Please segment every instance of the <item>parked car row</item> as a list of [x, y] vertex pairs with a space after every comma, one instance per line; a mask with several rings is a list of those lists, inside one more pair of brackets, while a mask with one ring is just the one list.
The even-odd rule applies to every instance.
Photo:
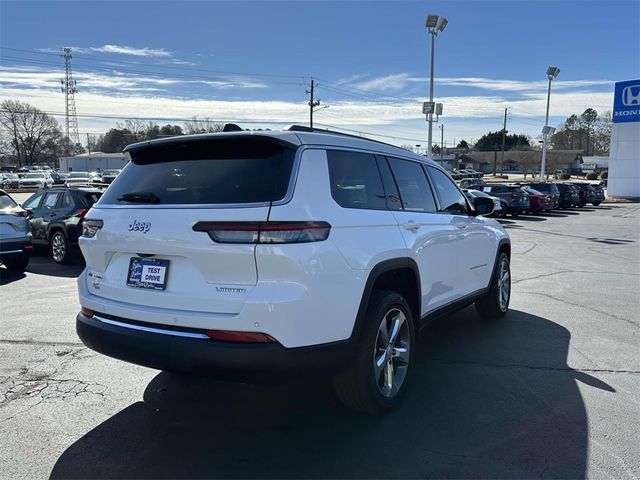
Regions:
[[105, 183], [110, 184], [122, 170], [118, 169], [109, 169], [102, 172], [72, 172], [68, 173], [48, 170], [40, 170], [18, 173], [4, 172], [0, 172], [0, 188], [6, 189], [9, 188], [15, 189], [20, 188], [45, 188], [54, 185], [65, 185], [97, 183]]
[[0, 189], [0, 260], [9, 270], [24, 271], [27, 265], [34, 245], [46, 246], [52, 259], [57, 263], [66, 264], [81, 255], [77, 245], [85, 215], [91, 207], [101, 196], [105, 189], [104, 187], [83, 186], [53, 186], [34, 193], [20, 206], [4, 191]]
[[469, 168], [465, 169], [453, 169], [451, 173], [451, 177], [455, 180], [460, 180], [470, 178], [482, 178], [485, 174], [472, 169]]
[[17, 204], [9, 194], [0, 189], [0, 260], [8, 270], [13, 271], [20, 272], [24, 271], [28, 263], [33, 249], [31, 229], [27, 211]]
[[493, 216], [503, 216], [508, 214], [515, 217], [522, 214], [547, 212], [554, 209], [565, 209], [573, 207], [583, 207], [588, 204], [598, 206], [605, 198], [604, 190], [601, 185], [594, 185], [587, 182], [570, 181], [558, 183], [530, 182], [518, 182], [513, 184], [487, 183], [483, 180], [478, 178], [465, 178], [458, 183], [468, 197], [476, 196], [476, 192], [483, 192], [500, 201], [501, 208], [495, 210]]

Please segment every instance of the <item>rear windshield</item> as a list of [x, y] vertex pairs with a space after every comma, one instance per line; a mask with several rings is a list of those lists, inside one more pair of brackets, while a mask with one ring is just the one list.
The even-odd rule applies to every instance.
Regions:
[[87, 205], [90, 207], [98, 201], [102, 194], [103, 193], [95, 192], [89, 192], [84, 194], [84, 199]]
[[269, 139], [245, 137], [182, 142], [156, 146], [131, 151], [132, 160], [116, 178], [100, 200], [99, 205], [156, 204], [234, 204], [257, 203], [281, 200], [286, 196], [292, 169], [295, 151]]

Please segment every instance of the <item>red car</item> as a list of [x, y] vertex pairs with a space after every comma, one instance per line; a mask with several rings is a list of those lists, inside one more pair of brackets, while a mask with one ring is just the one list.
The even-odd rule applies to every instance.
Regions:
[[539, 213], [549, 209], [548, 205], [547, 195], [543, 194], [543, 193], [529, 187], [521, 187], [529, 196], [529, 201], [530, 207], [527, 213]]

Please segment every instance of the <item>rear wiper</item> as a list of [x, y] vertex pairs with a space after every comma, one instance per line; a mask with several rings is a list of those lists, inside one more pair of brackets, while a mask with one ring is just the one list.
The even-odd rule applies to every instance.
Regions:
[[121, 201], [136, 203], [143, 203], [156, 204], [160, 202], [160, 198], [156, 196], [153, 192], [132, 192], [126, 193], [116, 200]]

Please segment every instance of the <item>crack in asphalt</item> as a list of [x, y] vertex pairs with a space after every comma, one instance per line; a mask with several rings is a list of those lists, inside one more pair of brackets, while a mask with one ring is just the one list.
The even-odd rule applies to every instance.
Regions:
[[[552, 235], [579, 239], [587, 241], [593, 241], [593, 237], [590, 237], [570, 234], [551, 231], [540, 230], [531, 228], [523, 227], [518, 228], [518, 231], [528, 231], [541, 234]], [[632, 246], [629, 242], [629, 244], [623, 244], [625, 245]], [[636, 240], [630, 240], [634, 242]]]
[[521, 279], [512, 281], [513, 285], [523, 282], [538, 279], [561, 274], [575, 273], [586, 274], [611, 275], [633, 276], [640, 277], [640, 274], [631, 273], [611, 272], [594, 271], [578, 270], [562, 270], [554, 272], [547, 273]]
[[578, 307], [592, 312], [597, 313], [614, 318], [632, 325], [637, 328], [640, 328], [640, 323], [623, 317], [618, 316], [612, 313], [600, 310], [584, 305], [568, 301], [568, 300], [559, 298], [549, 294], [544, 293], [527, 291], [528, 292], [519, 292], [519, 294], [525, 294], [536, 295], [552, 299], [565, 304]]
[[48, 400], [75, 398], [83, 394], [87, 394], [99, 396], [104, 398], [107, 387], [103, 384], [75, 379], [46, 378], [46, 380], [38, 379], [34, 380], [28, 379], [18, 379], [9, 381], [10, 385], [8, 390], [1, 395], [5, 398], [0, 399], [0, 408], [13, 401], [20, 399], [38, 399], [35, 403], [1, 420], [0, 423], [4, 423], [24, 414]]
[[[49, 365], [53, 371], [46, 373], [29, 371], [35, 367], [48, 364], [47, 359], [43, 359], [32, 364], [30, 368], [22, 367], [18, 373], [19, 379], [14, 376], [0, 376], [0, 386], [3, 391], [0, 395], [0, 408], [5, 407], [11, 402], [23, 399], [27, 400], [36, 399], [34, 403], [14, 414], [2, 419], [0, 423], [8, 421], [22, 415], [42, 403], [49, 400], [74, 398], [85, 394], [103, 397], [107, 387], [101, 383], [71, 378], [61, 378], [56, 375], [70, 363], [79, 359], [89, 358], [96, 355], [84, 347], [73, 350], [62, 350], [56, 353], [56, 357], [64, 357], [57, 367]], [[49, 344], [58, 346], [68, 344], [64, 342], [50, 342]], [[75, 346], [78, 344], [69, 344]]]
[[437, 358], [431, 358], [428, 360], [446, 364], [453, 364], [474, 365], [494, 368], [535, 370], [552, 371], [566, 373], [572, 372], [587, 373], [619, 374], [640, 375], [640, 370], [630, 370], [587, 368], [555, 367], [542, 365], [512, 364], [504, 364], [488, 362], [465, 360], [453, 360]]

